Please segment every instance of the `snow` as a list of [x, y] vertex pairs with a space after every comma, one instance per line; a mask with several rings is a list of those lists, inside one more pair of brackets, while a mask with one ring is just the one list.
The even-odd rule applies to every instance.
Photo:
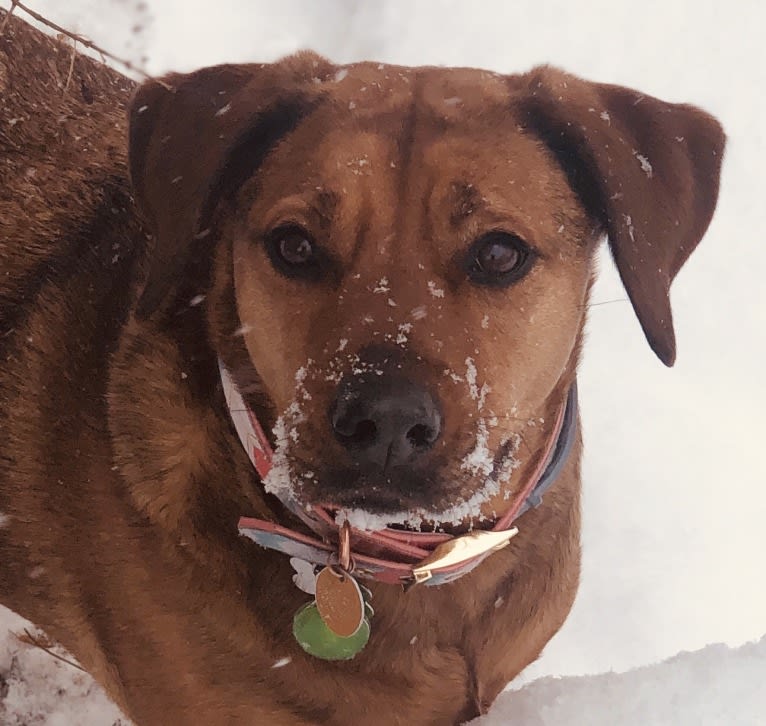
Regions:
[[388, 293], [390, 290], [388, 279], [385, 276], [381, 278], [371, 292], [378, 294], [383, 293]]
[[632, 242], [635, 242], [635, 230], [632, 221], [631, 215], [623, 215], [624, 221], [626, 226], [628, 230], [629, 236]]
[[434, 298], [444, 298], [444, 290], [438, 287], [434, 281], [428, 281], [427, 285], [430, 293]]
[[[30, 623], [5, 608], [0, 607], [0, 622], [3, 626], [0, 632], [0, 725], [9, 726], [129, 726], [130, 722], [125, 718], [91, 677], [73, 665], [58, 660], [40, 648], [21, 639], [27, 639], [25, 630], [29, 632], [37, 642], [45, 644], [44, 635]], [[62, 648], [54, 648], [57, 654], [75, 662]]]
[[[272, 431], [276, 444], [273, 454], [272, 465], [263, 481], [264, 490], [274, 495], [289, 507], [294, 508], [299, 496], [301, 481], [294, 473], [290, 464], [290, 445], [299, 441], [299, 427], [305, 420], [301, 402], [311, 398], [304, 385], [314, 362], [309, 358], [304, 366], [299, 367], [294, 376], [295, 384], [293, 400], [277, 419]], [[310, 478], [314, 474], [307, 472], [305, 478]]]
[[[762, 560], [766, 545], [766, 463], [761, 453], [766, 397], [762, 368], [766, 353], [766, 314], [762, 281], [766, 249], [754, 241], [766, 222], [760, 196], [766, 164], [766, 140], [759, 125], [766, 102], [755, 90], [765, 85], [761, 36], [766, 8], [759, 0], [742, 0], [735, 8], [686, 0], [645, 3], [639, 16], [630, 5], [598, 0], [587, 3], [489, 0], [472, 6], [452, 0], [434, 4], [387, 0], [382, 2], [219, 0], [212, 15], [200, 0], [155, 0], [141, 16], [144, 32], [130, 33], [138, 3], [98, 0], [34, 0], [35, 9], [136, 62], [147, 53], [149, 72], [160, 73], [227, 61], [271, 60], [302, 47], [312, 47], [341, 63], [364, 58], [403, 64], [472, 65], [509, 73], [547, 62], [596, 81], [626, 85], [669, 100], [699, 104], [723, 120], [729, 139], [718, 210], [705, 239], [674, 284], [672, 302], [680, 355], [672, 372], [657, 362], [648, 348], [629, 303], [597, 304], [626, 297], [606, 252], [602, 253], [579, 383], [585, 441], [582, 584], [571, 616], [543, 654], [520, 678], [521, 692], [503, 695], [483, 723], [566, 724], [763, 724], [764, 700], [758, 694], [764, 671], [764, 643], [742, 645], [765, 635], [766, 592]], [[22, 657], [25, 685], [13, 681], [9, 694], [27, 687], [26, 705], [14, 716], [0, 712], [0, 723], [111, 724], [116, 715], [86, 715], [97, 694], [78, 681], [80, 672], [37, 652]], [[29, 649], [7, 634], [0, 647], [0, 673], [8, 674], [8, 648]], [[4, 631], [18, 627], [7, 611], [0, 616]], [[428, 308], [412, 310], [414, 320], [426, 318]]]
[[466, 375], [465, 380], [467, 381], [471, 398], [477, 402], [477, 407], [478, 411], [482, 411], [485, 403], [486, 397], [491, 390], [489, 386], [485, 381], [479, 389], [477, 382], [477, 371], [474, 360], [470, 357], [465, 360], [466, 370]]
[[284, 416], [278, 417], [273, 430], [275, 435], [276, 446], [273, 453], [272, 466], [263, 482], [265, 491], [275, 495], [283, 501], [291, 501], [293, 497], [294, 478], [287, 454], [291, 440], [295, 440], [296, 435], [291, 433], [295, 428], [289, 428]]
[[469, 471], [473, 475], [482, 474], [487, 477], [491, 472], [493, 467], [493, 456], [488, 447], [488, 439], [489, 435], [486, 423], [484, 419], [479, 419], [477, 422], [476, 443], [474, 449], [465, 456], [461, 462], [461, 469]]
[[642, 169], [645, 173], [650, 180], [653, 176], [653, 168], [647, 157], [644, 156], [634, 150], [633, 153], [635, 157], [639, 162]]
[[721, 644], [712, 645], [696, 652], [679, 654], [663, 662], [634, 669], [626, 672], [564, 678], [546, 677], [515, 691], [501, 694], [489, 715], [471, 722], [471, 726], [506, 726], [511, 723], [526, 726], [683, 726], [762, 726], [766, 721], [766, 690], [761, 686], [766, 670], [766, 637], [758, 641], [733, 649]]

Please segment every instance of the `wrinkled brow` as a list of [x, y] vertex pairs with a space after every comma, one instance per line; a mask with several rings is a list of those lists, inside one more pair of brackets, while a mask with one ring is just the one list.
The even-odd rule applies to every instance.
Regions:
[[335, 216], [340, 202], [340, 196], [337, 192], [327, 189], [319, 189], [313, 201], [313, 206], [315, 211], [319, 217], [320, 221], [323, 226], [329, 227]]
[[453, 227], [457, 227], [464, 220], [485, 205], [482, 196], [473, 184], [463, 181], [454, 181], [451, 186], [453, 197], [453, 209], [450, 215], [450, 223]]

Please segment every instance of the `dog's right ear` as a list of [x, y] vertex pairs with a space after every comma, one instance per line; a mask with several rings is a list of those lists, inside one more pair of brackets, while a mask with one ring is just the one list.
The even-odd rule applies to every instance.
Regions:
[[153, 236], [146, 264], [146, 282], [136, 312], [142, 319], [154, 314], [177, 287], [191, 261], [208, 254], [214, 237], [207, 228], [215, 204], [227, 194], [235, 191], [258, 167], [270, 149], [317, 105], [322, 92], [317, 81], [331, 77], [336, 68], [319, 56], [303, 52], [276, 64], [210, 67], [187, 75], [174, 74], [143, 84], [134, 94], [129, 113], [129, 166], [135, 201]]

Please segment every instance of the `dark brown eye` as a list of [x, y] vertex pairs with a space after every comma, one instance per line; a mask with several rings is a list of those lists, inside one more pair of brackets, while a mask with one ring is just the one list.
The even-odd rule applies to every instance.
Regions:
[[277, 250], [282, 259], [287, 263], [291, 265], [304, 265], [312, 261], [314, 257], [314, 245], [305, 231], [298, 227], [292, 227], [275, 231], [274, 240], [277, 245]]
[[513, 270], [517, 265], [521, 257], [521, 252], [514, 246], [508, 244], [500, 240], [490, 240], [481, 246], [477, 252], [476, 257], [476, 264], [479, 270], [485, 273], [496, 275], [503, 275]]
[[283, 225], [276, 228], [267, 234], [265, 240], [268, 253], [273, 265], [282, 273], [289, 276], [314, 277], [319, 273], [319, 257], [317, 248], [310, 234], [299, 225]]
[[504, 286], [516, 281], [526, 274], [531, 267], [534, 257], [532, 250], [517, 236], [501, 231], [492, 231], [478, 238], [470, 248], [468, 256], [468, 273], [473, 281], [482, 284]]

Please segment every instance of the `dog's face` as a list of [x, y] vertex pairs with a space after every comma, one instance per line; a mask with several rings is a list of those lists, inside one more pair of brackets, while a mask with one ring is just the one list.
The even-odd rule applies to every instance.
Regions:
[[[319, 108], [269, 155], [240, 198], [223, 234], [232, 245], [234, 286], [238, 314], [250, 359], [289, 431], [284, 449], [304, 503], [319, 502], [387, 512], [444, 509], [510, 472], [531, 420], [534, 427], [573, 355], [584, 312], [591, 248], [589, 220], [555, 160], [536, 136], [519, 131], [498, 135], [485, 99], [466, 100], [446, 118], [443, 94], [415, 102], [406, 81], [395, 74], [376, 90], [389, 106], [381, 113], [379, 99], [361, 94], [354, 112], [339, 113], [338, 102]], [[467, 73], [450, 86], [448, 99], [469, 96], [479, 83], [479, 73]], [[502, 81], [493, 79], [499, 99], [508, 99]], [[409, 127], [409, 135], [391, 133]]]
[[408, 69], [365, 64], [339, 69], [306, 54], [269, 67], [222, 68], [174, 80], [175, 93], [153, 85], [139, 92], [133, 106], [131, 158], [137, 196], [159, 236], [140, 313], [152, 316], [179, 304], [179, 276], [203, 247], [210, 266], [210, 324], [219, 354], [260, 401], [277, 437], [279, 477], [289, 477], [289, 494], [301, 506], [320, 504], [401, 519], [406, 511], [447, 524], [469, 514], [492, 516], [524, 477], [575, 374], [596, 240], [607, 230], [620, 272], [651, 344], [666, 363], [672, 362], [674, 346], [667, 296], [670, 281], [703, 232], [714, 206], [722, 144], [719, 127], [704, 114], [544, 70], [527, 76], [505, 77], [474, 70]]

